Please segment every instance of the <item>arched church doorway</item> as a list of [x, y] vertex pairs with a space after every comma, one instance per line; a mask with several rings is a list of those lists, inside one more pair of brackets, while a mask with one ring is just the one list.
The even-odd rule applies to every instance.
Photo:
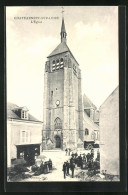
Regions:
[[61, 140], [59, 136], [57, 136], [59, 135], [55, 136], [55, 147], [57, 148], [61, 148]]

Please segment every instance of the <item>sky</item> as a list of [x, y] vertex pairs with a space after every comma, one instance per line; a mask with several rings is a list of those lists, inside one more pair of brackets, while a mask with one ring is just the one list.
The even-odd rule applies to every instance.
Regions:
[[[40, 120], [43, 121], [43, 101], [44, 79], [44, 74], [45, 62], [47, 61], [47, 57], [56, 47], [60, 42], [60, 34], [62, 19], [61, 6], [37, 6], [29, 7], [25, 6], [21, 7], [6, 7], [6, 50], [7, 72], [7, 101], [18, 105], [19, 106], [27, 106], [30, 113]], [[82, 94], [86, 94], [90, 99], [98, 108], [118, 85], [119, 84], [118, 71], [118, 6], [64, 6], [64, 17], [67, 36], [67, 44], [80, 66], [82, 77]], [[16, 17], [41, 17], [35, 20], [39, 22], [34, 24], [34, 20], [28, 19], [19, 19]], [[54, 17], [51, 20], [50, 17]]]

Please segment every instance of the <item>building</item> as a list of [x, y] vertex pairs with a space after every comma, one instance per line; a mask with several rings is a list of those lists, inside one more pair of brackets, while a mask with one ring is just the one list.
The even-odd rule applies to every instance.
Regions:
[[40, 148], [42, 140], [42, 122], [37, 120], [37, 119], [30, 114], [29, 113], [29, 109], [28, 111], [27, 107], [20, 107], [14, 104], [10, 103], [8, 103], [7, 108], [7, 166], [10, 167], [15, 159], [23, 159], [32, 163], [34, 159], [36, 154], [40, 154]]
[[103, 172], [106, 170], [108, 174], [117, 175], [119, 175], [119, 87], [117, 87], [105, 101], [101, 106], [100, 109], [100, 121], [99, 125], [100, 129], [100, 151], [101, 161], [100, 159], [101, 172]]
[[84, 116], [83, 118], [84, 136], [83, 135], [84, 139], [84, 146], [85, 148], [88, 147], [89, 143], [90, 145], [94, 145], [94, 143], [98, 145], [99, 143], [99, 110], [98, 112], [97, 108], [85, 94], [84, 93], [83, 100], [83, 105], [84, 111], [83, 116]]
[[[84, 147], [84, 141], [87, 140], [90, 135], [92, 135], [91, 131], [98, 131], [98, 125], [94, 122], [95, 118], [94, 115], [94, 111], [90, 116], [86, 115], [86, 109], [83, 104], [81, 88], [81, 71], [78, 63], [67, 45], [67, 35], [64, 22], [64, 18], [62, 18], [62, 23], [60, 37], [61, 35], [61, 43], [54, 49], [50, 55], [48, 55], [47, 60], [45, 65], [44, 82], [44, 95], [43, 118], [43, 149], [50, 149], [59, 148], [64, 150], [66, 148], [73, 148]], [[86, 129], [90, 129], [90, 132], [86, 137], [85, 132]], [[97, 110], [91, 106], [93, 108], [90, 110]], [[91, 118], [93, 114], [93, 119]]]

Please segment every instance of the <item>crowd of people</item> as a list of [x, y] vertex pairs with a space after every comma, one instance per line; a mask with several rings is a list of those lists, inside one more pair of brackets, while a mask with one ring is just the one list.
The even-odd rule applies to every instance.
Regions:
[[[83, 154], [78, 155], [78, 153], [77, 152], [73, 153], [72, 151], [71, 155], [71, 157], [70, 162], [64, 162], [62, 172], [63, 170], [64, 176], [65, 179], [69, 174], [69, 170], [71, 170], [72, 179], [74, 176], [74, 171], [76, 166], [81, 168], [82, 169], [89, 169], [87, 170], [95, 169], [99, 168], [100, 154], [98, 149], [97, 152], [97, 157], [94, 161], [94, 149], [91, 149], [91, 152], [88, 152], [88, 154], [83, 153]], [[69, 151], [71, 152], [71, 150], [67, 149], [64, 151], [66, 151], [66, 155], [68, 154], [69, 156]]]

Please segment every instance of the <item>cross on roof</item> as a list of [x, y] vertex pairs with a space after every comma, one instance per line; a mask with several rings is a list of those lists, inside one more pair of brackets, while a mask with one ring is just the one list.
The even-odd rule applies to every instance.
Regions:
[[64, 17], [64, 13], [63, 15], [64, 11], [64, 8], [62, 6], [62, 12], [61, 10], [62, 16], [63, 17]]

